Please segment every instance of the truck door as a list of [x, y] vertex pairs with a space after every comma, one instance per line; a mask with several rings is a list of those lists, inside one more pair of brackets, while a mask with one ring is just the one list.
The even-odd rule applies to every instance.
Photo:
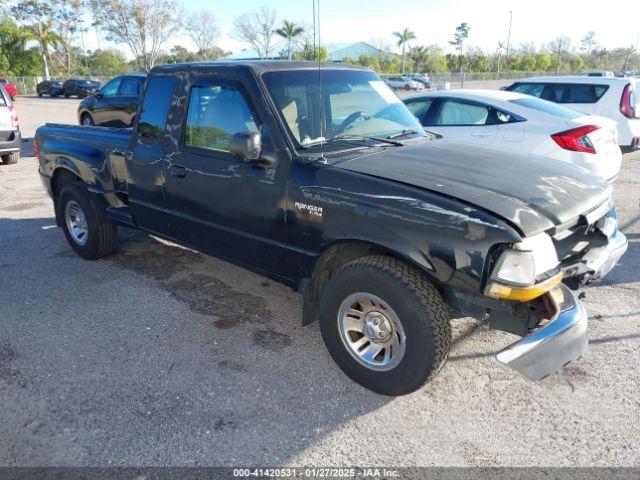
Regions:
[[228, 150], [232, 134], [247, 131], [262, 132], [264, 152], [271, 148], [263, 119], [266, 115], [256, 108], [260, 97], [250, 96], [249, 91], [240, 80], [199, 77], [191, 84], [185, 106], [177, 106], [182, 111], [171, 116], [184, 121], [176, 152], [172, 153], [165, 166], [165, 197], [171, 225], [172, 236], [182, 243], [275, 273], [284, 271], [285, 209], [286, 175], [289, 167], [283, 163], [267, 167], [245, 162], [233, 156]]
[[163, 193], [165, 152], [171, 142], [166, 132], [167, 117], [176, 79], [172, 76], [154, 76], [148, 83], [145, 93], [137, 129], [134, 133], [132, 140], [132, 145], [126, 156], [125, 166], [131, 213], [140, 228], [167, 236], [170, 234], [168, 217], [165, 212], [164, 191]]

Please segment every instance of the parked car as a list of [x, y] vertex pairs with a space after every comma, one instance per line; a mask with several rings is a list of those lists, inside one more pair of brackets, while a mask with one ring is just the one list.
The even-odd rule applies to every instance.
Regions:
[[394, 89], [417, 90], [423, 89], [424, 87], [421, 83], [402, 76], [392, 76], [388, 77], [385, 77], [384, 80], [390, 87]]
[[9, 82], [6, 77], [0, 77], [0, 86], [2, 86], [9, 95], [12, 101], [18, 96], [18, 90], [16, 86], [10, 83]]
[[591, 114], [597, 114], [612, 119], [617, 122], [618, 136], [618, 144], [624, 153], [636, 150], [640, 145], [640, 80], [633, 78], [549, 77], [538, 77], [519, 80], [507, 87], [506, 90], [532, 95]]
[[429, 77], [427, 74], [408, 74], [404, 76], [409, 79], [417, 82], [423, 85], [424, 88], [431, 88], [431, 85]]
[[18, 116], [12, 101], [11, 97], [1, 84], [0, 86], [0, 158], [4, 164], [15, 164], [20, 159], [21, 139]]
[[115, 127], [126, 127], [133, 126], [140, 96], [143, 90], [146, 73], [133, 73], [116, 77], [108, 82], [96, 93], [83, 99], [78, 108], [78, 120], [81, 125], [95, 125]]
[[62, 94], [64, 90], [62, 82], [55, 80], [45, 80], [37, 84], [36, 88], [36, 92], [39, 98], [46, 94], [52, 97], [56, 97]]
[[99, 85], [95, 82], [83, 79], [69, 79], [64, 82], [63, 87], [63, 94], [65, 98], [72, 96], [76, 96], [80, 98], [83, 98], [89, 95], [95, 94], [99, 89]]
[[609, 71], [591, 71], [587, 72], [583, 72], [579, 74], [579, 76], [586, 77], [603, 77], [612, 78], [615, 76], [613, 72]]
[[86, 259], [102, 258], [117, 249], [117, 225], [127, 225], [235, 262], [296, 289], [303, 295], [302, 324], [319, 320], [322, 336], [332, 357], [348, 376], [374, 391], [394, 396], [411, 392], [436, 375], [447, 358], [451, 343], [450, 311], [487, 320], [490, 327], [525, 337], [499, 352], [496, 359], [537, 381], [583, 355], [587, 344], [587, 316], [581, 302], [569, 288], [604, 277], [628, 247], [625, 236], [618, 231], [610, 187], [582, 168], [536, 156], [430, 140], [414, 116], [380, 78], [368, 69], [330, 63], [313, 70], [308, 63], [280, 61], [222, 62], [163, 65], [150, 71], [134, 129], [108, 129], [50, 124], [37, 128], [35, 144], [42, 182], [53, 200], [56, 219], [73, 250]]
[[573, 163], [592, 171], [603, 180], [612, 181], [620, 170], [622, 153], [617, 145], [616, 122], [604, 117], [585, 114], [548, 101], [515, 92], [491, 90], [452, 90], [417, 94], [403, 99], [406, 105], [429, 131], [443, 136], [445, 142], [450, 140], [539, 155], [552, 159]]

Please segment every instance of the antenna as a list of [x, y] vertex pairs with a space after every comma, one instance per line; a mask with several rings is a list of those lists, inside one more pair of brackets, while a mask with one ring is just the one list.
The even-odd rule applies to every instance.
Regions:
[[[316, 56], [318, 69], [318, 101], [320, 117], [320, 126], [319, 133], [321, 152], [320, 154], [322, 159], [324, 158], [324, 152], [322, 148], [323, 145], [325, 117], [324, 104], [322, 94], [322, 83], [321, 60], [321, 46], [320, 23], [320, 0], [316, 0], [312, 0], [313, 4], [313, 12], [314, 16], [313, 20], [314, 30], [314, 48]], [[317, 47], [316, 44], [316, 27], [317, 29]], [[316, 1], [317, 1], [317, 9], [316, 6]]]

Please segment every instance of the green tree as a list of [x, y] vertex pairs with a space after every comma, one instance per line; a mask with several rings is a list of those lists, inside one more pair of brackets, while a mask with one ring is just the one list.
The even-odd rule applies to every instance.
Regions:
[[454, 46], [455, 46], [458, 51], [459, 67], [459, 71], [462, 72], [463, 70], [463, 47], [464, 43], [468, 37], [469, 33], [470, 27], [465, 21], [457, 27], [453, 38], [449, 43]]
[[402, 69], [401, 73], [404, 74], [406, 71], [406, 65], [407, 55], [406, 48], [408, 42], [416, 38], [415, 34], [407, 28], [402, 29], [404, 30], [397, 32], [392, 33], [397, 39], [397, 45], [402, 48]]
[[37, 41], [40, 49], [42, 72], [42, 76], [46, 79], [50, 79], [50, 46], [58, 41], [59, 37], [53, 30], [52, 26], [54, 18], [54, 11], [50, 3], [38, 0], [22, 0], [12, 8], [12, 12], [18, 19], [24, 23], [30, 33], [30, 37]]
[[88, 66], [91, 75], [102, 76], [114, 76], [124, 72], [127, 68], [127, 62], [123, 55], [119, 50], [100, 49], [93, 52], [87, 59]]
[[41, 74], [39, 65], [40, 59], [38, 48], [27, 48], [27, 43], [31, 38], [31, 32], [25, 28], [21, 28], [11, 17], [0, 17], [0, 70], [7, 75], [20, 76], [35, 76]]
[[276, 34], [283, 38], [287, 41], [287, 46], [288, 60], [292, 60], [293, 48], [293, 42], [295, 38], [301, 36], [304, 32], [304, 28], [295, 24], [293, 21], [284, 20], [282, 27], [275, 30]]

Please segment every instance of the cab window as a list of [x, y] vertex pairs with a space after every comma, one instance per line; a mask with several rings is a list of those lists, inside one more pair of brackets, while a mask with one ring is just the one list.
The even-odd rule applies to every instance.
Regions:
[[259, 132], [259, 125], [249, 103], [238, 85], [226, 82], [217, 84], [198, 85], [192, 86], [184, 135], [184, 146], [201, 148], [218, 151], [228, 152], [231, 138], [234, 134], [247, 131]]
[[175, 77], [163, 76], [151, 78], [148, 84], [144, 97], [138, 127], [138, 132], [144, 138], [160, 140], [166, 128], [168, 112], [175, 84]]

